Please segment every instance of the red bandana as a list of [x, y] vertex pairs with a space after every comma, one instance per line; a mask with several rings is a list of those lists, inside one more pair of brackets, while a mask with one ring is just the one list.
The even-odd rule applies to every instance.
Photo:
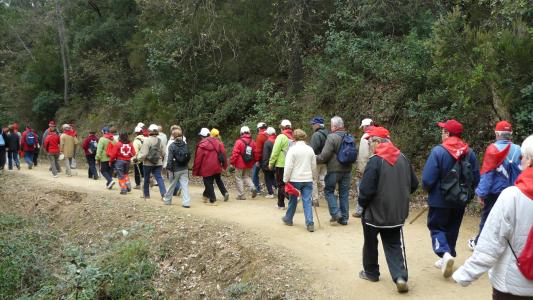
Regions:
[[484, 155], [482, 167], [480, 171], [481, 175], [491, 171], [495, 169], [502, 164], [504, 160], [507, 156], [510, 150], [511, 144], [509, 144], [500, 152], [497, 147], [492, 143], [487, 149]]
[[293, 132], [292, 129], [285, 129], [281, 132], [285, 135], [291, 140], [294, 140], [293, 136]]
[[394, 166], [400, 154], [400, 151], [393, 143], [390, 142], [386, 143], [379, 143], [374, 152], [376, 156], [378, 156], [382, 158], [386, 161], [391, 165]]
[[515, 183], [515, 186], [519, 188], [521, 192], [525, 194], [530, 200], [533, 200], [533, 167], [529, 167], [526, 169], [520, 174]]
[[452, 136], [446, 139], [442, 144], [443, 147], [449, 152], [452, 157], [457, 160], [459, 159], [468, 153], [468, 145], [458, 137]]

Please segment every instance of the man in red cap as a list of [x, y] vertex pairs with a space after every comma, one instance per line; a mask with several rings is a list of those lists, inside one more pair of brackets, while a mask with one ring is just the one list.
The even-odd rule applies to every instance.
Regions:
[[368, 160], [359, 188], [358, 204], [363, 208], [362, 219], [364, 239], [363, 254], [363, 266], [364, 270], [359, 273], [360, 278], [372, 281], [378, 281], [380, 275], [378, 261], [378, 244], [377, 235], [380, 235], [390, 273], [399, 293], [404, 293], [408, 291], [408, 284], [407, 263], [402, 253], [402, 227], [408, 215], [410, 194], [414, 192], [418, 187], [419, 182], [413, 169], [408, 160], [390, 140], [390, 135], [388, 130], [382, 127], [375, 127], [366, 132], [370, 151], [373, 155]]
[[[433, 252], [441, 258], [435, 263], [435, 267], [439, 268], [445, 278], [451, 277], [453, 270], [454, 258], [456, 254], [455, 247], [466, 205], [474, 196], [474, 189], [479, 181], [479, 167], [475, 153], [461, 138], [463, 127], [461, 123], [453, 119], [436, 124], [441, 128], [442, 144], [434, 147], [424, 167], [422, 175], [423, 188], [429, 193], [428, 198], [429, 211], [427, 225], [431, 233]], [[462, 174], [458, 178], [457, 173]]]
[[496, 141], [488, 146], [483, 157], [483, 162], [480, 173], [481, 175], [479, 184], [475, 191], [483, 204], [478, 235], [468, 240], [468, 247], [473, 251], [486, 220], [491, 210], [502, 191], [506, 188], [513, 185], [521, 172], [520, 165], [521, 147], [512, 143], [512, 124], [505, 120], [497, 123], [495, 129], [495, 133]]

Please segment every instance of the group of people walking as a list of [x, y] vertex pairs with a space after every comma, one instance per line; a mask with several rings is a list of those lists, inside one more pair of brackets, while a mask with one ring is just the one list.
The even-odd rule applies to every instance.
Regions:
[[[218, 128], [202, 128], [198, 134], [199, 140], [193, 154], [180, 127], [172, 125], [170, 138], [164, 134], [161, 126], [138, 123], [131, 141], [129, 132], [104, 126], [100, 139], [93, 130], [81, 143], [88, 165], [88, 177], [96, 180], [104, 176], [108, 190], [113, 188], [117, 176], [121, 194], [128, 194], [133, 189], [142, 189], [142, 198], [150, 199], [150, 186], [156, 185], [165, 204], [171, 204], [173, 196], [181, 194], [183, 207], [190, 208], [189, 181], [189, 161], [193, 160], [192, 175], [202, 177], [204, 203], [217, 205], [216, 184], [225, 202], [231, 198], [221, 176], [226, 169], [234, 174], [237, 192], [236, 200], [254, 198], [264, 190], [265, 198], [277, 198], [276, 209], [285, 210], [282, 223], [292, 227], [298, 201], [302, 201], [306, 230], [314, 232], [313, 208], [324, 198], [333, 224], [349, 225], [353, 165], [357, 167], [357, 200], [352, 216], [361, 218], [364, 239], [363, 250], [363, 269], [359, 274], [360, 278], [374, 282], [380, 279], [378, 259], [378, 234], [381, 238], [391, 276], [399, 293], [409, 291], [403, 227], [408, 216], [410, 196], [421, 185], [428, 194], [428, 212], [427, 225], [437, 260], [435, 264], [445, 278], [452, 277], [457, 283], [466, 286], [490, 269], [494, 299], [510, 299], [533, 296], [533, 274], [528, 274], [533, 268], [533, 136], [526, 138], [521, 146], [512, 143], [512, 125], [506, 121], [498, 122], [494, 130], [496, 140], [486, 148], [481, 169], [475, 153], [462, 138], [463, 125], [454, 119], [438, 123], [442, 142], [431, 150], [419, 181], [410, 161], [392, 141], [390, 132], [386, 128], [374, 125], [372, 119], [365, 119], [360, 123], [364, 133], [359, 142], [345, 129], [343, 118], [331, 117], [328, 131], [323, 117], [318, 116], [309, 121], [313, 132], [309, 138], [303, 129], [293, 129], [290, 120], [282, 120], [277, 130], [263, 122], [257, 123], [257, 134], [254, 140], [249, 126], [243, 126], [228, 159]], [[7, 150], [10, 170], [13, 164], [19, 169], [18, 150], [24, 150], [24, 159], [30, 169], [34, 164], [32, 154], [41, 143], [50, 160], [50, 170], [55, 178], [60, 170], [59, 160], [64, 160], [67, 177], [71, 174], [72, 161], [79, 140], [71, 125], [63, 124], [61, 135], [52, 120], [40, 143], [37, 134], [29, 127], [20, 135], [12, 124], [0, 141], [0, 165], [3, 169]], [[477, 196], [483, 206], [478, 234], [467, 242], [474, 254], [454, 273], [457, 240], [466, 206]], [[135, 186], [130, 182], [129, 174], [132, 163], [134, 168]], [[168, 190], [162, 177], [165, 171], [169, 180]], [[260, 172], [265, 184], [260, 183]]]

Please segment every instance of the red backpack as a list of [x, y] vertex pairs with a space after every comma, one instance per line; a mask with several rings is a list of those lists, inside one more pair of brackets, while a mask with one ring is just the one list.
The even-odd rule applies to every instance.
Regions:
[[508, 241], [507, 241], [516, 260], [519, 269], [526, 279], [533, 280], [533, 226], [532, 226], [528, 235], [526, 243], [519, 257], [517, 257], [512, 247]]

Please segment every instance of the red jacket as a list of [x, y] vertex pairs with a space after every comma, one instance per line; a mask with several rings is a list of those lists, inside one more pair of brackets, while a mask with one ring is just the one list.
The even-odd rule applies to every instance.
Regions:
[[60, 152], [60, 139], [59, 135], [55, 132], [51, 131], [47, 136], [43, 144], [43, 146], [46, 152], [52, 154], [59, 154]]
[[[244, 133], [235, 143], [232, 153], [231, 157], [230, 162], [235, 168], [240, 169], [249, 169], [253, 167], [254, 163], [258, 160], [257, 153], [255, 150], [255, 143], [252, 139], [250, 133]], [[245, 154], [245, 146], [246, 148], [245, 142], [252, 147], [252, 152], [254, 156], [251, 162], [245, 163], [243, 157], [244, 152]]]
[[97, 153], [92, 153], [92, 155], [89, 151], [89, 143], [92, 141], [96, 141], [97, 144], [99, 140], [99, 139], [96, 135], [92, 134], [90, 134], [90, 135], [86, 137], [82, 143], [82, 149], [83, 149], [86, 156], [94, 155]]
[[126, 144], [123, 143], [119, 141], [119, 142], [115, 143], [113, 147], [109, 162], [110, 164], [116, 160], [121, 160], [130, 161], [132, 157], [134, 157], [136, 154], [135, 150], [132, 143], [130, 142]]
[[[23, 132], [21, 138], [21, 145], [22, 151], [34, 151], [38, 146], [39, 142], [38, 135], [30, 129]], [[31, 146], [26, 143], [26, 138], [28, 134], [30, 131], [32, 132], [35, 138], [35, 140], [34, 145], [31, 145]]]
[[256, 138], [255, 143], [255, 157], [258, 158], [262, 158], [262, 155], [264, 144], [267, 141], [268, 137], [267, 132], [266, 134], [266, 129], [259, 129], [259, 132]]
[[228, 163], [226, 162], [224, 166], [221, 165], [218, 158], [218, 152], [223, 153], [222, 154], [227, 162], [226, 155], [225, 150], [222, 143], [217, 139], [209, 137], [202, 139], [198, 144], [196, 148], [193, 169], [193, 176], [209, 177], [221, 173], [223, 167], [226, 168]]

